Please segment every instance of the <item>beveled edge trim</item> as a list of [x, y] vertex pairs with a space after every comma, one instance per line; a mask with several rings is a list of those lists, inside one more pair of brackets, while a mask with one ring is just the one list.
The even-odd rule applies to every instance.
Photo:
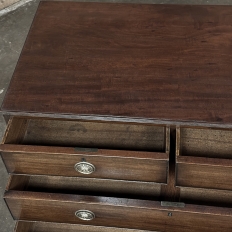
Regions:
[[102, 121], [115, 122], [144, 123], [149, 124], [153, 124], [159, 126], [165, 126], [169, 125], [176, 126], [193, 126], [206, 127], [225, 128], [223, 129], [228, 128], [232, 129], [232, 123], [212, 122], [203, 121], [187, 120], [176, 120], [152, 118], [129, 117], [123, 116], [101, 115], [95, 115], [73, 114], [69, 113], [71, 114], [60, 113], [58, 114], [50, 112], [40, 113], [36, 112], [14, 111], [10, 111], [1, 109], [0, 111], [3, 115], [16, 116], [39, 117], [49, 118], [53, 118], [81, 120]]

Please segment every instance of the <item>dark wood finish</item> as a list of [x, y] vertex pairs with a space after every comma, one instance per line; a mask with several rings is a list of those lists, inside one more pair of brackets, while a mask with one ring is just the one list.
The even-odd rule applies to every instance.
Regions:
[[180, 190], [180, 200], [181, 202], [185, 202], [191, 204], [196, 204], [207, 205], [225, 207], [232, 207], [232, 191], [222, 190], [211, 189], [201, 188], [197, 188], [181, 187]]
[[[27, 175], [12, 175], [7, 186], [4, 198], [14, 218], [18, 220], [30, 220], [39, 222], [19, 222], [15, 232], [75, 231], [79, 223], [78, 231], [130, 231], [125, 228], [167, 232], [193, 232], [197, 231], [218, 232], [230, 232], [232, 227], [232, 131], [224, 128], [232, 128], [232, 68], [231, 64], [232, 6], [194, 6], [88, 3], [56, 2], [41, 2], [34, 20], [1, 109], [9, 123], [7, 130], [0, 148], [3, 160], [9, 172]], [[89, 176], [77, 173], [74, 169], [75, 164], [81, 161], [91, 162], [97, 170]], [[92, 210], [97, 217], [88, 222], [79, 220], [75, 215], [75, 211], [81, 209]], [[185, 207], [162, 207], [160, 200], [182, 201], [186, 203]], [[38, 221], [57, 222], [49, 224]]]
[[[231, 208], [207, 207], [205, 206], [187, 205], [183, 208], [168, 207], [168, 208], [160, 206], [160, 202], [150, 201], [144, 201], [118, 198], [83, 196], [64, 194], [62, 194], [26, 192], [14, 191], [7, 191], [4, 196], [14, 218], [22, 220], [30, 220], [54, 222], [62, 222], [76, 224], [85, 224], [101, 226], [121, 227], [138, 229], [168, 231], [181, 232], [185, 231], [190, 232], [197, 231], [214, 232], [219, 231], [226, 232], [230, 232], [232, 227], [231, 212]], [[79, 220], [75, 215], [76, 210], [80, 210], [81, 209], [88, 209], [95, 213], [96, 217], [91, 221], [87, 222]], [[171, 212], [173, 216], [169, 216]]]
[[[27, 118], [13, 117], [11, 121], [9, 122], [5, 138], [3, 142], [7, 144], [17, 143], [39, 145], [47, 145], [52, 146], [57, 145], [61, 146], [84, 147], [116, 149], [144, 151], [147, 151], [167, 152], [167, 141], [169, 138], [169, 129], [163, 126], [159, 126], [144, 124], [126, 123], [104, 122], [69, 120], [57, 120], [45, 119]], [[12, 140], [11, 136], [17, 138], [18, 140]]]
[[171, 127], [170, 130], [170, 148], [169, 165], [168, 180], [167, 185], [162, 185], [161, 190], [161, 195], [163, 200], [170, 201], [178, 202], [180, 197], [180, 190], [177, 186], [176, 188], [176, 175], [175, 177], [176, 171], [176, 167], [175, 163], [176, 159], [175, 157], [176, 141], [176, 129], [175, 127]]
[[215, 124], [232, 127], [232, 82], [231, 75], [232, 71], [231, 60], [232, 6], [154, 5], [57, 2], [41, 2], [34, 20], [1, 109], [4, 113], [11, 114], [49, 115], [54, 118], [54, 114], [64, 117], [88, 118], [90, 116], [107, 120], [108, 116], [115, 120], [120, 120], [124, 117], [153, 119], [157, 123], [161, 122], [174, 123], [187, 123], [192, 124], [202, 123], [206, 125]]
[[208, 188], [219, 189], [232, 190], [232, 167], [221, 166], [217, 165], [209, 165], [202, 163], [195, 164], [181, 163], [177, 163], [177, 176], [176, 185], [179, 186], [197, 187], [202, 188]]
[[[3, 160], [9, 173], [26, 174], [37, 174], [73, 176], [112, 179], [142, 181], [147, 181], [161, 183], [167, 183], [168, 164], [169, 156], [169, 139], [170, 135], [169, 128], [160, 126], [113, 123], [84, 122], [61, 120], [56, 120], [13, 118], [8, 125], [7, 131], [0, 148]], [[96, 169], [93, 173], [89, 175], [81, 174], [74, 169], [74, 165], [84, 160], [94, 165]], [[75, 146], [82, 147], [106, 147], [109, 149], [119, 149], [126, 148], [132, 150], [109, 150], [103, 149], [85, 150], [73, 147]], [[73, 146], [71, 147], [40, 146], [43, 145]], [[138, 150], [148, 150], [149, 152]]]
[[[56, 148], [57, 153], [50, 153], [48, 152], [42, 153], [38, 151], [34, 153], [28, 152], [2, 152], [2, 157], [9, 173], [26, 174], [39, 174], [54, 175], [73, 176], [97, 178], [116, 179], [126, 180], [147, 181], [161, 183], [167, 183], [168, 158], [161, 160], [155, 158], [134, 158], [134, 156], [128, 157], [111, 157], [107, 151], [99, 151], [101, 154], [66, 154], [58, 153], [60, 148]], [[77, 172], [74, 168], [75, 164], [84, 160], [94, 165], [96, 169], [92, 174], [87, 175]]]
[[176, 169], [176, 185], [181, 186], [203, 188], [227, 190], [232, 190], [232, 141], [232, 130], [225, 130], [198, 128], [177, 128], [176, 153], [177, 154], [176, 161], [177, 162]]
[[15, 232], [35, 232], [35, 229], [34, 228], [36, 224], [34, 222], [18, 221], [15, 226], [14, 231]]
[[232, 130], [209, 128], [211, 129], [201, 128], [186, 128], [182, 127], [184, 128], [180, 128], [180, 155], [183, 156], [205, 157], [214, 158], [223, 158], [232, 159]]
[[7, 126], [2, 142], [2, 144], [6, 143], [7, 144], [18, 144], [22, 143], [22, 142], [24, 138], [28, 123], [28, 121], [27, 119], [12, 117], [9, 121], [7, 125]]
[[202, 165], [177, 164], [177, 173], [176, 186], [194, 187], [201, 188], [221, 189], [222, 190], [232, 190], [231, 182], [231, 168], [224, 168], [223, 166], [219, 167], [215, 167], [211, 166], [206, 168]]
[[149, 231], [142, 230], [138, 230], [122, 228], [109, 227], [95, 226], [70, 224], [58, 223], [38, 222], [19, 221], [16, 226], [15, 231], [16, 232], [65, 232], [75, 232], [79, 231], [84, 232], [147, 232]]
[[161, 200], [161, 185], [156, 183], [144, 182], [126, 181], [112, 180], [89, 178], [68, 177], [56, 176], [38, 176], [12, 175], [7, 186], [6, 190], [28, 191], [51, 192], [63, 193], [76, 194], [85, 194], [105, 196], [121, 197], [147, 199], [157, 200]]

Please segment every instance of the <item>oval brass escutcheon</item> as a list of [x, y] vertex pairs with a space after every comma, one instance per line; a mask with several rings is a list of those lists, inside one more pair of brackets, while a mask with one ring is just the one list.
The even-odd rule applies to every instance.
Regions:
[[86, 174], [90, 174], [94, 172], [95, 170], [95, 166], [93, 164], [86, 162], [78, 162], [80, 163], [76, 163], [74, 167], [76, 171], [80, 172], [78, 173]]
[[79, 210], [75, 212], [76, 217], [80, 218], [78, 219], [89, 221], [94, 219], [95, 217], [94, 213], [88, 210]]

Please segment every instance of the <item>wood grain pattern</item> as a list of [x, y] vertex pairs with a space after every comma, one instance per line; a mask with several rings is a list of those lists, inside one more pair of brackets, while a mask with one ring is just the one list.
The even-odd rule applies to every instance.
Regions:
[[75, 232], [79, 231], [84, 232], [150, 232], [148, 231], [142, 230], [138, 230], [122, 228], [109, 227], [95, 226], [81, 225], [58, 223], [38, 222], [33, 222], [19, 221], [16, 226], [15, 232], [64, 232]]
[[75, 121], [63, 120], [29, 119], [27, 130], [24, 139], [24, 144], [44, 145], [55, 146], [53, 145], [62, 146], [72, 146], [100, 148], [118, 150], [137, 150], [150, 151], [165, 152], [166, 140], [165, 141], [166, 133], [166, 128], [162, 126], [147, 125], [145, 124], [121, 123], [103, 122], [105, 123], [97, 122]]
[[[38, 145], [83, 147], [102, 148], [108, 149], [139, 150], [165, 152], [168, 150], [169, 131], [168, 127], [145, 124], [126, 123], [102, 122], [70, 120], [55, 120], [31, 118], [13, 117], [8, 124], [7, 130], [3, 143], [9, 144], [18, 143]], [[18, 139], [11, 140], [12, 135]]]
[[[0, 147], [2, 157], [7, 169], [9, 173], [26, 174], [37, 174], [50, 175], [73, 176], [112, 179], [125, 180], [144, 181], [162, 183], [167, 183], [167, 178], [169, 154], [169, 142], [170, 132], [168, 127], [161, 126], [113, 123], [87, 122], [62, 120], [35, 119], [14, 118], [10, 122], [3, 143]], [[96, 169], [92, 174], [88, 175], [81, 174], [74, 169], [75, 164], [84, 160], [94, 165]], [[75, 148], [75, 146], [79, 147], [96, 148], [107, 148], [112, 150], [101, 149], [86, 150]], [[23, 130], [21, 125], [24, 125]]]
[[[167, 183], [168, 159], [166, 160], [147, 159], [145, 158], [137, 159], [132, 156], [131, 158], [110, 157], [104, 156], [104, 150], [100, 156], [96, 154], [95, 155], [75, 154], [76, 155], [65, 154], [35, 153], [14, 152], [9, 153], [3, 152], [2, 157], [9, 173], [26, 174], [58, 175], [69, 176], [76, 176], [90, 178], [100, 178], [111, 179], [126, 180], [145, 181], [161, 183]], [[83, 161], [83, 159], [95, 166], [95, 170], [92, 174], [86, 175], [76, 171], [74, 167], [75, 164]]]
[[14, 232], [35, 232], [35, 226], [36, 224], [32, 222], [21, 221], [17, 221], [14, 229]]
[[5, 133], [1, 143], [3, 144], [6, 143], [6, 144], [10, 143], [15, 144], [13, 143], [18, 144], [22, 143], [22, 142], [24, 138], [28, 123], [28, 121], [27, 119], [11, 117], [13, 118], [9, 119]]
[[183, 202], [190, 204], [196, 204], [207, 205], [225, 207], [232, 207], [232, 191], [222, 190], [211, 189], [201, 188], [181, 187], [180, 188], [180, 201]]
[[232, 118], [232, 81], [231, 77], [232, 69], [231, 63], [232, 7], [228, 6], [151, 5], [57, 2], [41, 2], [1, 109], [6, 114], [19, 114], [58, 115], [65, 117], [96, 117], [101, 116], [102, 121], [109, 116], [116, 120], [136, 118], [142, 118], [167, 121], [167, 123], [188, 123], [196, 125], [197, 123], [214, 124], [223, 124], [231, 128]]
[[[8, 191], [5, 195], [5, 199], [15, 219], [26, 220], [46, 221], [51, 222], [62, 222], [76, 224], [86, 224], [90, 225], [119, 227], [137, 229], [168, 231], [185, 231], [189, 232], [198, 231], [207, 231], [214, 232], [219, 231], [228, 232], [232, 229], [231, 209], [227, 208], [210, 207], [190, 205], [186, 205], [185, 208], [161, 207], [159, 202], [151, 201], [142, 201], [119, 198], [80, 196], [76, 195], [44, 193], [23, 192], [15, 191]], [[96, 217], [91, 221], [84, 222], [78, 219], [75, 215], [76, 210], [80, 210], [81, 209], [87, 209], [95, 213]], [[168, 216], [170, 212], [173, 216]]]
[[231, 130], [222, 130], [211, 128], [212, 129], [198, 128], [177, 128], [176, 133], [177, 138], [176, 141], [176, 185], [179, 186], [203, 188], [227, 190], [232, 190], [232, 148], [231, 144], [232, 138], [232, 134]]
[[185, 156], [205, 157], [214, 158], [223, 158], [232, 159], [232, 131], [230, 130], [216, 129], [212, 128], [208, 129], [204, 128], [180, 128], [180, 155]]
[[193, 187], [206, 188], [217, 189], [228, 190], [232, 190], [232, 167], [220, 166], [207, 165], [201, 164], [189, 164], [179, 163], [181, 164], [177, 164], [177, 174], [176, 185], [179, 186]]

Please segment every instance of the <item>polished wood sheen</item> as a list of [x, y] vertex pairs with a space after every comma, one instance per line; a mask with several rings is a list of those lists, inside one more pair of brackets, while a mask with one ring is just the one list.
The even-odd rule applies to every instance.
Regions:
[[[29, 181], [23, 190], [19, 187], [12, 187], [10, 182], [8, 188], [4, 195], [4, 198], [14, 218], [19, 220], [43, 221], [75, 224], [79, 224], [125, 228], [149, 230], [156, 230], [164, 232], [174, 231], [175, 232], [183, 232], [204, 231], [217, 232], [215, 231], [229, 232], [232, 227], [232, 208], [215, 207], [187, 204], [183, 207], [178, 207], [162, 206], [159, 201], [152, 201], [132, 199], [86, 195], [82, 195], [58, 193], [54, 193], [52, 188], [47, 192], [36, 190], [29, 186], [34, 183]], [[92, 211], [95, 215], [94, 219], [90, 221], [85, 221], [78, 219], [75, 215], [75, 211], [84, 209]], [[14, 175], [10, 181], [14, 180]], [[43, 181], [39, 184], [43, 185]]]
[[[8, 125], [0, 149], [1, 155], [10, 176], [4, 196], [5, 201], [14, 219], [19, 221], [14, 232], [72, 232], [76, 231], [91, 232], [144, 232], [149, 231], [172, 232], [232, 232], [232, 226], [232, 42], [232, 6], [161, 5], [105, 3], [55, 2], [41, 1], [1, 108]], [[74, 166], [80, 162], [87, 162], [94, 166], [94, 171], [88, 175], [78, 172]], [[95, 216], [91, 221], [82, 220], [74, 214], [80, 210], [91, 210]]]
[[155, 5], [58, 2], [41, 2], [32, 25], [1, 109], [5, 114], [36, 115], [44, 115], [80, 118], [93, 118], [119, 120], [126, 118], [141, 118], [141, 121], [151, 119], [155, 122], [179, 123], [196, 125], [197, 123], [216, 124], [232, 127], [232, 81], [231, 77], [232, 69], [231, 63], [232, 7], [226, 6]]

